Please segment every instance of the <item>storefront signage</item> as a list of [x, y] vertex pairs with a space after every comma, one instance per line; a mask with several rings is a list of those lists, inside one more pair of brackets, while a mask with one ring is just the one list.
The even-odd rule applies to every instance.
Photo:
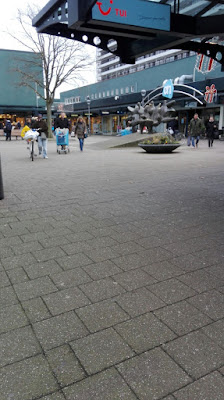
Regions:
[[204, 99], [207, 103], [213, 103], [217, 96], [217, 91], [215, 87], [215, 84], [210, 85], [212, 86], [206, 86], [205, 94]]
[[174, 90], [174, 86], [172, 80], [170, 79], [168, 80], [167, 80], [163, 86], [163, 90], [162, 94], [164, 98], [165, 97], [169, 99], [172, 99], [173, 97]]
[[170, 5], [160, 4], [146, 0], [102, 0], [96, 2], [92, 9], [92, 20], [102, 21], [134, 26], [151, 29], [156, 29], [166, 31], [170, 31], [170, 18], [171, 12]]

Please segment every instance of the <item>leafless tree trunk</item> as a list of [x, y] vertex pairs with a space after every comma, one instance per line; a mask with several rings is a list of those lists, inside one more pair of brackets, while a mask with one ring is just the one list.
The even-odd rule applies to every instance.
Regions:
[[[49, 135], [52, 135], [52, 107], [54, 100], [56, 90], [64, 83], [72, 84], [73, 88], [79, 86], [84, 83], [83, 73], [89, 71], [92, 67], [94, 60], [90, 55], [85, 44], [80, 43], [73, 40], [66, 39], [59, 37], [42, 34], [38, 34], [32, 26], [32, 19], [39, 11], [36, 6], [30, 5], [25, 12], [18, 10], [18, 20], [21, 28], [21, 32], [7, 32], [23, 46], [25, 50], [33, 52], [36, 56], [31, 59], [23, 60], [24, 69], [17, 69], [21, 77], [20, 86], [25, 86], [35, 91], [36, 95], [45, 100], [46, 104]], [[43, 70], [43, 75], [39, 72]]]

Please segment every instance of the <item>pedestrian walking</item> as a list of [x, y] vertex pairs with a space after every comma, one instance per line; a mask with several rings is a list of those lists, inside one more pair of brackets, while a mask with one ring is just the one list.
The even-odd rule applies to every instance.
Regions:
[[[55, 130], [59, 128], [60, 130], [67, 129], [69, 133], [70, 125], [68, 118], [67, 120], [66, 114], [62, 112], [60, 116], [59, 117], [55, 119], [54, 127], [54, 131], [57, 132], [57, 131]], [[62, 145], [61, 148], [63, 150], [65, 149], [65, 145]]]
[[202, 121], [199, 117], [197, 113], [195, 113], [193, 118], [191, 119], [189, 128], [188, 141], [188, 146], [192, 145], [194, 148], [196, 143], [196, 147], [198, 147], [199, 139], [200, 141], [200, 136], [204, 131], [204, 126]]
[[206, 125], [206, 134], [208, 141], [208, 147], [213, 147], [213, 144], [215, 131], [217, 131], [217, 126], [212, 115], [211, 115], [207, 124]]
[[80, 151], [83, 151], [84, 143], [85, 134], [86, 130], [86, 125], [84, 119], [81, 117], [80, 116], [77, 120], [76, 128], [75, 129], [75, 133], [77, 136], [79, 140], [80, 147]]
[[10, 120], [7, 120], [5, 125], [4, 132], [6, 135], [6, 141], [10, 140], [11, 142], [11, 135], [12, 129], [12, 125]]
[[39, 131], [38, 142], [39, 155], [42, 155], [43, 158], [46, 159], [48, 158], [47, 153], [47, 146], [48, 132], [48, 128], [46, 123], [42, 118], [42, 114], [39, 114], [38, 117], [37, 121], [35, 121], [32, 125], [32, 129], [35, 129]]

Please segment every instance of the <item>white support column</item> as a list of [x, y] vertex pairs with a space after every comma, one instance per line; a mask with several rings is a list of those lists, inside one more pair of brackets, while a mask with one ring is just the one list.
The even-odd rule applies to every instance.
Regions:
[[220, 105], [220, 110], [219, 125], [219, 130], [221, 130], [224, 126], [224, 105]]

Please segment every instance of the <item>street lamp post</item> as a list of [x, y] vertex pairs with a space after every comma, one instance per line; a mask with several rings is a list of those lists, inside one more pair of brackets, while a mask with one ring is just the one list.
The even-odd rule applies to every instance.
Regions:
[[142, 88], [141, 93], [142, 98], [141, 105], [144, 106], [144, 98], [146, 94], [146, 90], [144, 88], [143, 90]]
[[91, 134], [91, 128], [90, 113], [90, 104], [91, 102], [89, 94], [86, 98], [88, 109], [88, 122], [89, 130], [89, 134]]

